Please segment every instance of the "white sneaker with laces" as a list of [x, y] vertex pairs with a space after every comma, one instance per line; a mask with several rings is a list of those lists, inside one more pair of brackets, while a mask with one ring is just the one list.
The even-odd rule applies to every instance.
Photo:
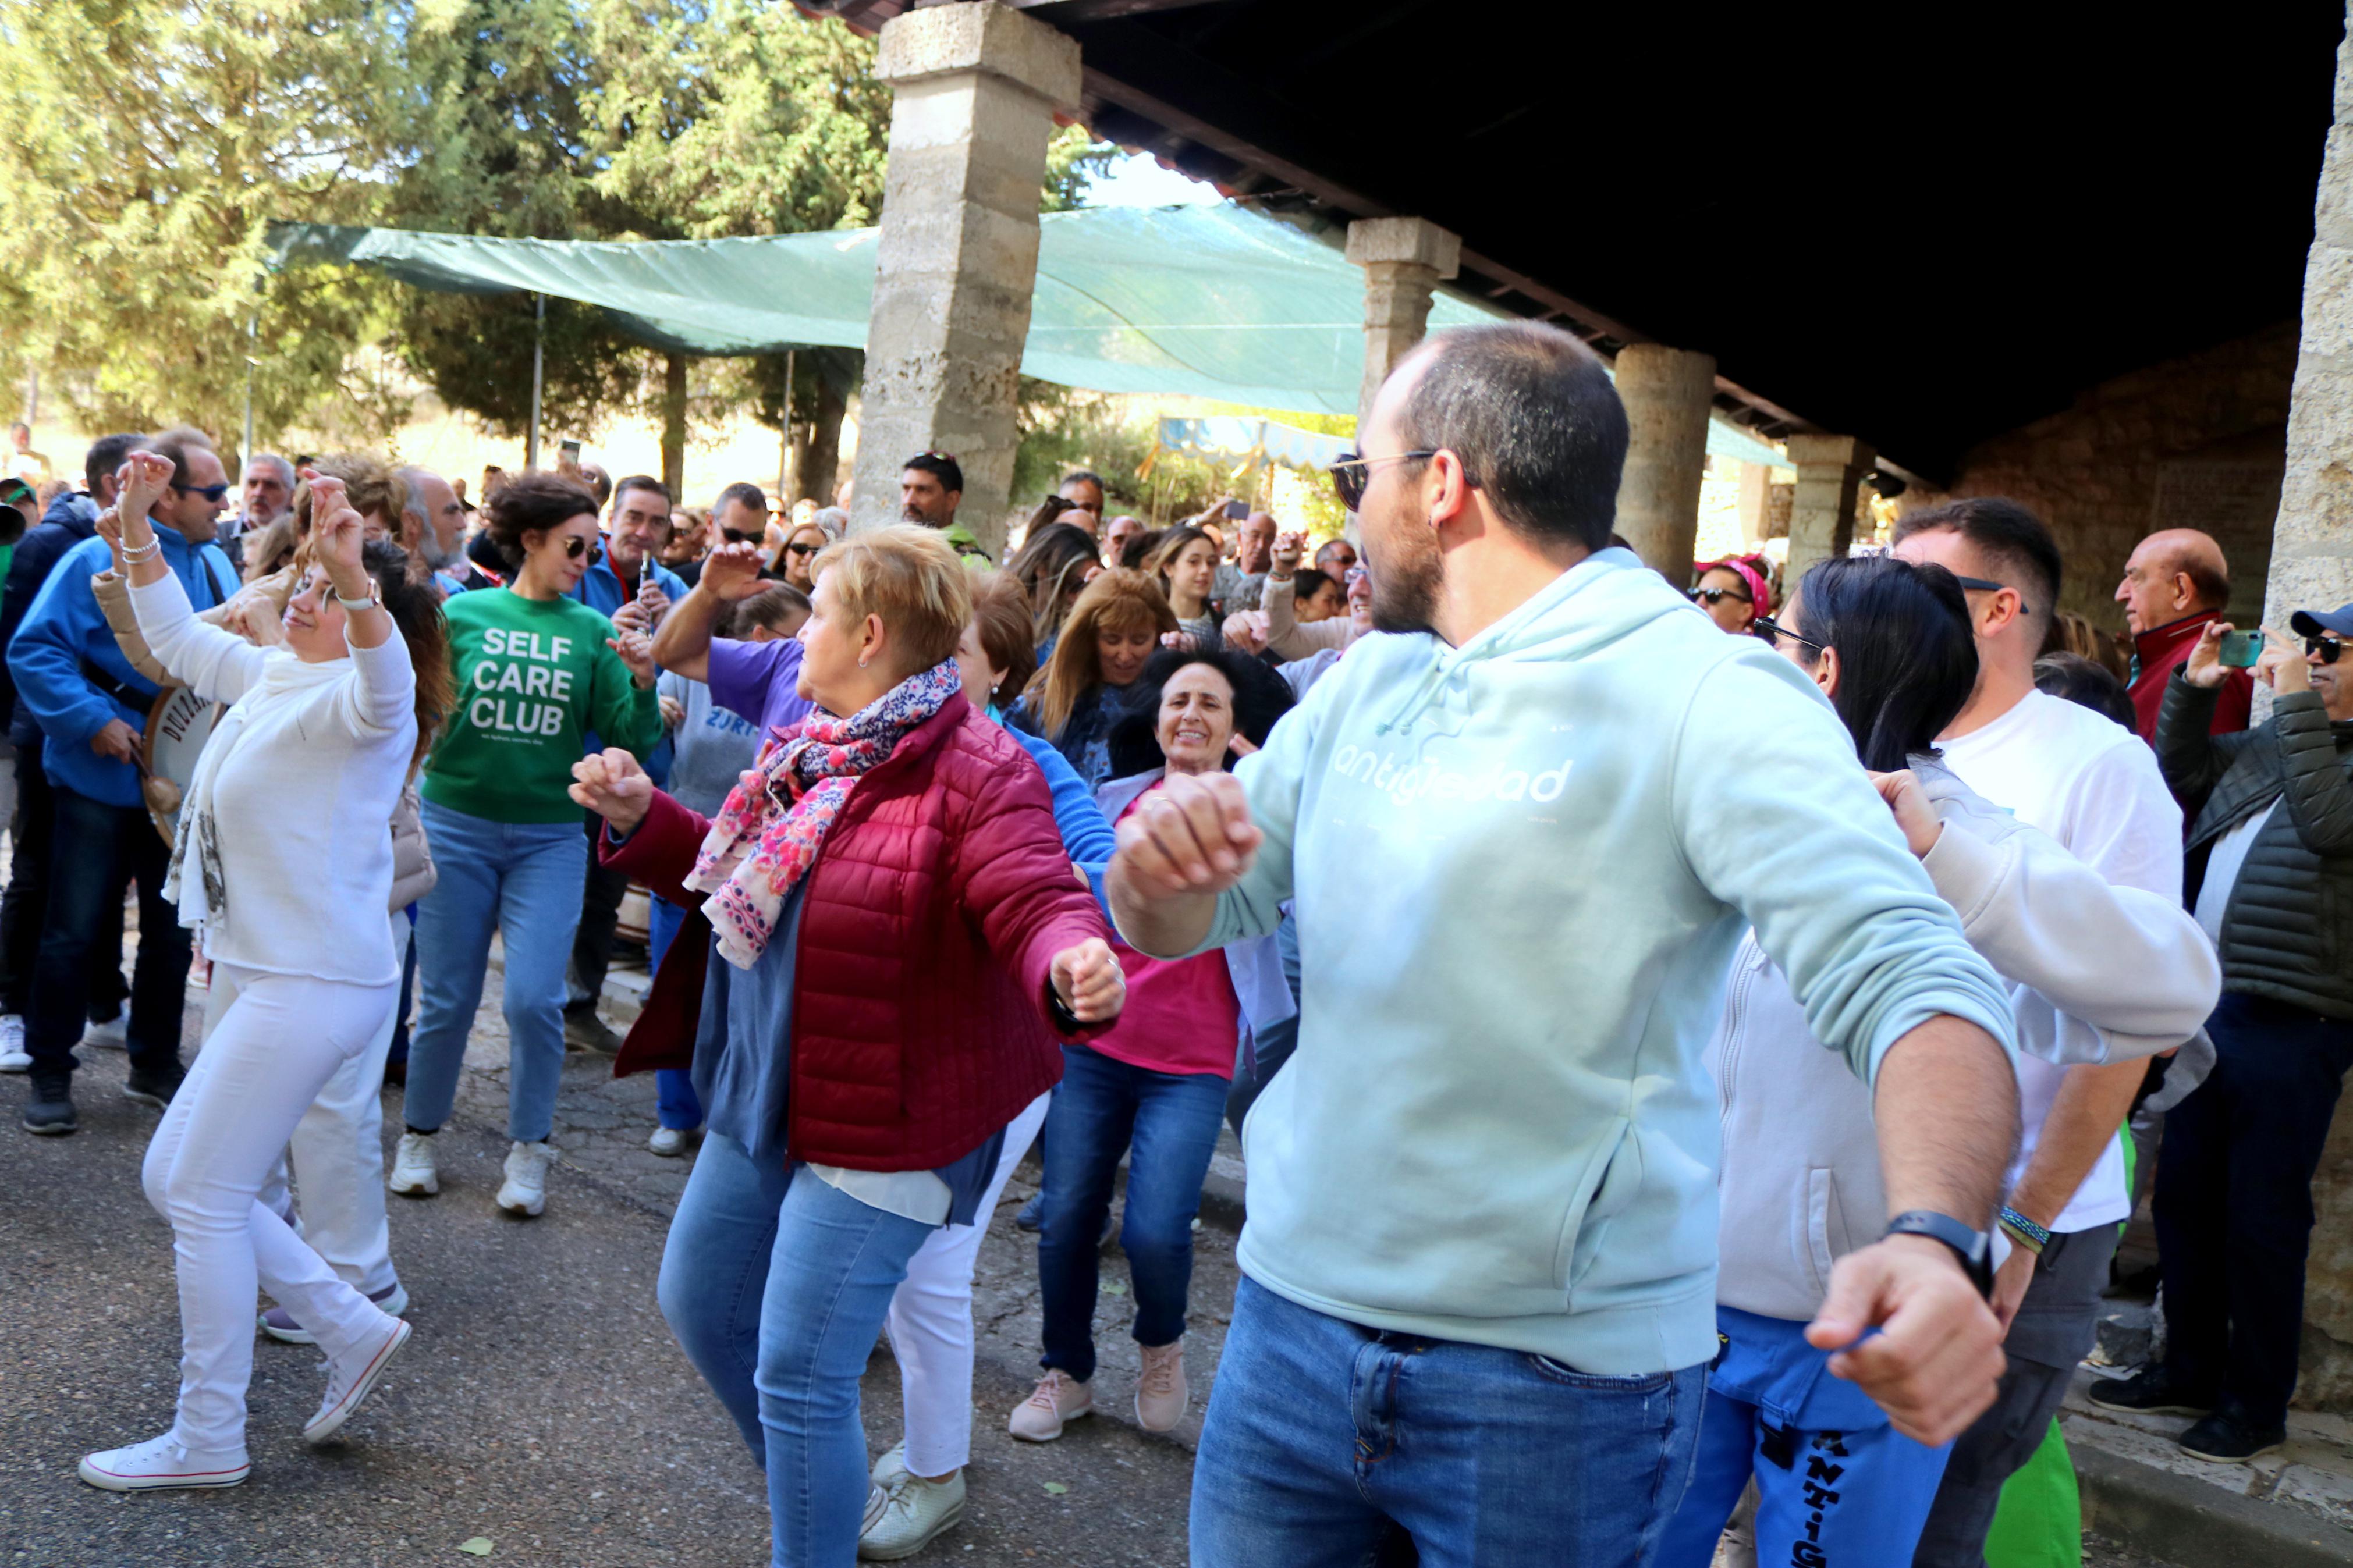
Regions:
[[871, 1479], [877, 1487], [887, 1488], [895, 1477], [910, 1473], [905, 1461], [905, 1443], [902, 1439], [873, 1462], [870, 1474]]
[[396, 1194], [416, 1196], [438, 1194], [438, 1171], [433, 1135], [405, 1131], [397, 1141], [394, 1167], [387, 1180], [388, 1190]]
[[967, 1486], [961, 1469], [943, 1481], [930, 1481], [902, 1471], [888, 1484], [874, 1489], [881, 1493], [879, 1509], [872, 1492], [859, 1545], [858, 1555], [867, 1561], [897, 1561], [915, 1554], [958, 1521], [965, 1507]]
[[1066, 1422], [1092, 1414], [1091, 1386], [1072, 1379], [1057, 1367], [1039, 1380], [1032, 1395], [1015, 1409], [1008, 1425], [1012, 1436], [1031, 1442], [1045, 1442], [1060, 1438]]
[[0, 1016], [0, 1072], [21, 1073], [29, 1069], [32, 1059], [25, 1045], [25, 1023], [19, 1015]]
[[304, 1440], [313, 1446], [322, 1445], [334, 1438], [385, 1370], [395, 1354], [407, 1342], [413, 1331], [404, 1320], [388, 1319], [389, 1331], [363, 1359], [356, 1351], [350, 1361], [331, 1363], [328, 1386], [321, 1406], [303, 1430]]
[[244, 1451], [214, 1455], [191, 1452], [171, 1431], [144, 1442], [87, 1455], [80, 1459], [78, 1471], [82, 1481], [102, 1489], [121, 1492], [153, 1489], [231, 1487], [244, 1482], [251, 1468]]
[[555, 1152], [548, 1142], [543, 1141], [533, 1142], [513, 1142], [504, 1163], [505, 1179], [496, 1197], [499, 1208], [523, 1216], [538, 1216], [544, 1209], [547, 1170], [555, 1158]]
[[1135, 1394], [1135, 1408], [1138, 1423], [1145, 1430], [1156, 1433], [1171, 1430], [1182, 1420], [1189, 1405], [1189, 1391], [1184, 1373], [1182, 1340], [1159, 1347], [1140, 1347], [1142, 1366]]
[[91, 1047], [116, 1050], [127, 1050], [127, 1033], [128, 1015], [127, 1009], [108, 1021], [88, 1023], [81, 1043]]
[[649, 1138], [648, 1146], [652, 1153], [664, 1157], [677, 1157], [682, 1154], [691, 1135], [691, 1131], [658, 1126]]

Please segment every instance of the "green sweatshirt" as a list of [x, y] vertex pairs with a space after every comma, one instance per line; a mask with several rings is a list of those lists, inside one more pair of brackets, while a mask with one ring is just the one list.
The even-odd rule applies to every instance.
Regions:
[[455, 595], [444, 605], [459, 698], [457, 710], [429, 757], [420, 785], [421, 796], [436, 805], [491, 821], [517, 824], [551, 824], [580, 820], [584, 809], [567, 796], [573, 764], [584, 755], [584, 734], [589, 731], [643, 758], [659, 742], [663, 730], [655, 690], [637, 688], [628, 668], [606, 643], [615, 631], [607, 616], [570, 598], [534, 602], [501, 587]]

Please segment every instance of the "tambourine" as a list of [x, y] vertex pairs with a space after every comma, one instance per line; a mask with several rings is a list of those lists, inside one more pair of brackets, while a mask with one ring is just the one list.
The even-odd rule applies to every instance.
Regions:
[[192, 784], [199, 756], [227, 706], [199, 696], [187, 687], [173, 686], [160, 690], [148, 715], [141, 744], [142, 796], [153, 822], [168, 846], [174, 841], [176, 822], [185, 793]]

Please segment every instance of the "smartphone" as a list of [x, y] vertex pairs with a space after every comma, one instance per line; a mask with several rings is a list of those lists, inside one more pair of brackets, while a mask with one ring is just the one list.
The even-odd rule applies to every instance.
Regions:
[[1236, 500], [1228, 501], [1223, 508], [1223, 515], [1229, 520], [1240, 521], [1244, 520], [1249, 516], [1250, 510], [1248, 503], [1242, 500]]
[[2250, 668], [2256, 664], [2264, 646], [2264, 634], [2261, 629], [2250, 631], [2232, 631], [2221, 637], [2218, 656], [2219, 664], [2233, 668]]

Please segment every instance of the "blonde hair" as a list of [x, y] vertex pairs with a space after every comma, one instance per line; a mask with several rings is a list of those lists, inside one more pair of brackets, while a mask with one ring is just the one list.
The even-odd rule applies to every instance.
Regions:
[[1176, 615], [1154, 578], [1140, 571], [1115, 568], [1103, 571], [1082, 590], [1064, 622], [1052, 656], [1029, 684], [1025, 698], [1049, 739], [1060, 736], [1081, 696], [1102, 680], [1098, 639], [1100, 631], [1172, 633], [1179, 629]]
[[909, 677], [953, 657], [972, 613], [966, 567], [942, 532], [921, 525], [898, 524], [861, 532], [825, 548], [812, 563], [812, 578], [831, 571], [833, 590], [842, 612], [856, 620], [875, 615], [907, 650], [910, 661], [900, 674]]

